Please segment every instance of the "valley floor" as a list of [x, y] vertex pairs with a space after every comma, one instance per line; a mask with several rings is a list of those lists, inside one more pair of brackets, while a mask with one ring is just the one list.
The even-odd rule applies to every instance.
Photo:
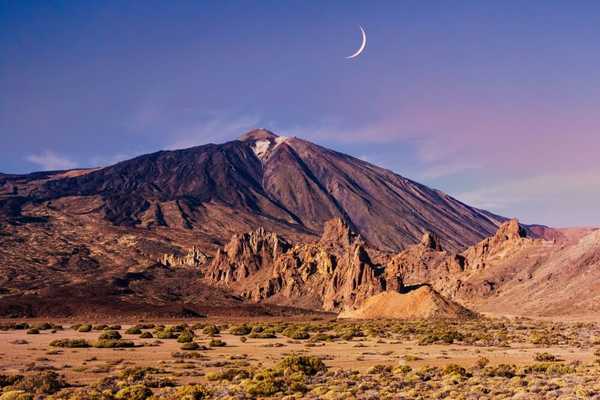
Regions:
[[194, 321], [129, 325], [47, 322], [0, 322], [0, 383], [4, 393], [0, 399], [56, 398], [61, 399], [143, 399], [147, 398], [180, 399], [224, 398], [240, 399], [262, 397], [343, 399], [508, 398], [532, 399], [561, 398], [600, 398], [600, 325], [592, 322], [580, 323], [537, 321], [526, 319], [486, 319], [467, 321], [338, 321], [334, 319], [280, 320], [274, 318], [229, 321], [206, 319]]

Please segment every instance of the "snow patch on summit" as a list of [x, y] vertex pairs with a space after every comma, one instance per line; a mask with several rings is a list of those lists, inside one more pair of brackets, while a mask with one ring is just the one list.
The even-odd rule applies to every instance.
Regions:
[[255, 142], [253, 147], [252, 148], [255, 154], [259, 159], [263, 160], [267, 154], [270, 146], [271, 146], [271, 142], [268, 140], [260, 140]]
[[265, 161], [274, 150], [281, 144], [287, 141], [290, 138], [283, 136], [279, 136], [271, 140], [258, 140], [254, 142], [252, 148], [255, 154], [261, 161]]

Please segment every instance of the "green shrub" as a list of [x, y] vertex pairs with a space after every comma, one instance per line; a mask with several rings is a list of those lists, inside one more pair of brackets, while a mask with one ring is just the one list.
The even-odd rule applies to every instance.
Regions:
[[292, 339], [298, 340], [309, 339], [310, 335], [306, 330], [295, 327], [290, 327], [285, 329], [282, 333], [285, 336]]
[[177, 337], [177, 335], [173, 332], [170, 330], [160, 330], [155, 333], [156, 338], [165, 340], [168, 339], [176, 339]]
[[135, 346], [134, 342], [130, 341], [122, 340], [104, 339], [100, 339], [93, 344], [93, 347], [98, 348], [130, 348]]
[[226, 346], [226, 342], [223, 341], [219, 339], [212, 339], [211, 341], [210, 339], [209, 346], [212, 347], [222, 347]]
[[134, 367], [132, 368], [127, 368], [121, 371], [118, 375], [120, 379], [125, 380], [130, 383], [138, 383], [142, 381], [150, 375], [153, 374], [157, 374], [161, 372], [159, 369], [151, 367]]
[[540, 353], [536, 353], [534, 357], [534, 360], [540, 362], [554, 362], [561, 361], [560, 358], [554, 355], [547, 352], [544, 352]]
[[122, 338], [121, 334], [117, 331], [113, 330], [105, 330], [99, 337], [100, 340], [118, 340]]
[[456, 364], [449, 364], [444, 367], [444, 368], [442, 372], [444, 375], [458, 375], [462, 377], [465, 377], [470, 376], [466, 369]]
[[92, 326], [89, 324], [83, 324], [79, 326], [77, 330], [79, 332], [90, 332], [92, 330]]
[[34, 399], [33, 395], [24, 391], [20, 390], [12, 390], [5, 392], [2, 394], [0, 394], [0, 400], [32, 400]]
[[514, 365], [500, 364], [498, 366], [492, 367], [487, 367], [485, 370], [485, 374], [490, 377], [496, 377], [513, 378], [516, 374], [516, 368]]
[[244, 369], [240, 368], [229, 368], [218, 371], [214, 371], [207, 374], [207, 379], [211, 381], [223, 381], [221, 380], [232, 381], [242, 379], [247, 379], [251, 377], [250, 372]]
[[62, 376], [53, 371], [46, 371], [37, 374], [25, 376], [13, 384], [10, 388], [10, 390], [21, 390], [29, 393], [44, 394], [52, 394], [57, 392], [63, 388], [67, 387], [68, 385]]
[[49, 345], [53, 347], [76, 348], [85, 348], [90, 347], [90, 343], [87, 340], [83, 339], [59, 339], [57, 340], [51, 341]]
[[182, 343], [188, 343], [192, 342], [194, 337], [194, 333], [193, 332], [189, 330], [185, 330], [178, 336], [177, 341], [177, 342]]
[[30, 334], [40, 334], [40, 330], [36, 328], [31, 328], [25, 333]]
[[92, 328], [92, 330], [104, 330], [108, 328], [108, 325], [104, 324], [100, 324], [98, 325], [94, 325]]
[[254, 339], [273, 339], [277, 338], [277, 334], [276, 336], [274, 329], [264, 329], [266, 330], [262, 330], [259, 332], [252, 331], [252, 333], [247, 337], [250, 337]]
[[42, 330], [48, 330], [53, 329], [53, 325], [47, 322], [43, 323], [42, 323], [35, 326], [35, 328], [41, 331]]
[[140, 338], [144, 339], [153, 338], [153, 336], [151, 332], [145, 331], [147, 332], [142, 332], [140, 336]]
[[233, 335], [241, 336], [251, 334], [252, 330], [249, 326], [245, 325], [238, 325], [240, 326], [235, 326], [229, 329], [229, 333]]
[[550, 375], [562, 375], [572, 373], [575, 371], [573, 367], [568, 365], [552, 362], [547, 362], [543, 363], [539, 363], [523, 367], [521, 371], [523, 374], [538, 373], [542, 373]]
[[209, 397], [210, 393], [204, 386], [197, 384], [195, 385], [185, 385], [178, 388], [176, 390], [172, 397], [165, 396], [165, 400], [203, 400]]
[[373, 366], [368, 369], [367, 373], [370, 374], [388, 374], [392, 372], [392, 366], [379, 364]]
[[198, 343], [192, 342], [186, 342], [181, 346], [181, 350], [185, 350], [187, 351], [194, 350], [198, 350], [200, 347]]
[[138, 327], [130, 327], [124, 332], [127, 334], [135, 334], [137, 335], [142, 334], [142, 330]]
[[115, 394], [115, 399], [122, 400], [144, 400], [148, 398], [153, 394], [151, 390], [143, 385], [135, 385], [131, 386], [124, 387]]
[[306, 356], [292, 355], [288, 356], [278, 363], [278, 368], [283, 369], [286, 374], [298, 372], [311, 376], [320, 372], [324, 372], [328, 369], [320, 358], [315, 356]]
[[204, 327], [202, 332], [206, 335], [210, 336], [214, 336], [219, 334], [220, 333], [220, 329], [215, 325], [209, 325], [205, 327]]

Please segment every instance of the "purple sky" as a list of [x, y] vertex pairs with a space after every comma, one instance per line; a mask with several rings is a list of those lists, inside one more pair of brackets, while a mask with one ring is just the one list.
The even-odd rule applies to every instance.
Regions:
[[[557, 226], [600, 225], [600, 1], [484, 1], [452, 2], [397, 1], [383, 2], [236, 1], [120, 2], [17, 1], [0, 2], [0, 172], [15, 172], [106, 165], [144, 152], [231, 140], [253, 127], [265, 127], [281, 134], [299, 136], [383, 166], [408, 177], [443, 190], [468, 203], [530, 223], [542, 223]], [[359, 23], [367, 30], [368, 42], [365, 52], [354, 60], [344, 59], [360, 45]]]

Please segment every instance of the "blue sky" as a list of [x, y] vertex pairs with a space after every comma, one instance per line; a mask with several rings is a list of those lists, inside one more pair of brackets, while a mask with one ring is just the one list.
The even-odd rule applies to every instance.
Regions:
[[[134, 2], [112, 1], [18, 1], [0, 1], [0, 171], [21, 173], [44, 169], [105, 165], [146, 152], [231, 140], [253, 127], [265, 127], [283, 135], [298, 136], [369, 161], [449, 193], [466, 202], [529, 222], [560, 226], [600, 225], [600, 130], [600, 1], [391, 1], [387, 2], [343, 1], [154, 1]], [[359, 23], [367, 32], [368, 42], [365, 52], [354, 60], [345, 59], [360, 45]]]

